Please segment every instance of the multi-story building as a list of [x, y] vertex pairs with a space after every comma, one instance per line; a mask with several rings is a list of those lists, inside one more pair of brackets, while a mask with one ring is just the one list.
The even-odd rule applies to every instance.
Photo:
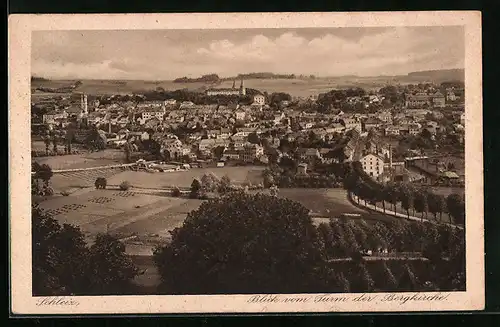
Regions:
[[265, 99], [264, 95], [260, 94], [256, 94], [258, 95], [254, 95], [253, 100], [253, 104], [260, 105], [264, 105], [265, 103]]
[[370, 153], [361, 158], [361, 162], [363, 170], [370, 176], [374, 178], [375, 179], [384, 172], [384, 160], [381, 156]]
[[432, 104], [435, 108], [436, 107], [442, 108], [446, 106], [446, 99], [444, 95], [440, 92], [437, 92], [432, 95]]
[[243, 148], [242, 154], [241, 158], [242, 157], [243, 161], [248, 162], [252, 162], [264, 154], [264, 150], [262, 146], [256, 144], [246, 143]]

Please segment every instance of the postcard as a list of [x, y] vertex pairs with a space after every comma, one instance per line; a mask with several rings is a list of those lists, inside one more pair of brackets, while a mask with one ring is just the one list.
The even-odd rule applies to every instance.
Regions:
[[405, 312], [479, 310], [484, 308], [484, 248], [481, 49], [481, 13], [468, 11], [421, 12], [251, 13], [176, 14], [18, 15], [9, 16], [9, 82], [10, 258], [11, 312], [18, 315], [335, 312]]

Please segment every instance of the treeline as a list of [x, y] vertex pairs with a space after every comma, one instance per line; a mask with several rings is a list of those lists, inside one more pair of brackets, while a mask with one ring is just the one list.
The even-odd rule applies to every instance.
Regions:
[[394, 213], [397, 211], [396, 207], [399, 203], [406, 212], [409, 219], [410, 213], [413, 209], [413, 216], [417, 212], [421, 214], [422, 219], [428, 219], [428, 213], [433, 213], [435, 222], [437, 221], [442, 222], [442, 214], [446, 211], [449, 215], [450, 219], [449, 223], [455, 224], [464, 225], [465, 221], [465, 201], [464, 197], [454, 193], [445, 197], [442, 195], [433, 193], [428, 188], [418, 188], [409, 183], [400, 182], [384, 184], [379, 184], [364, 172], [360, 162], [354, 162], [352, 171], [348, 174], [344, 180], [344, 187], [351, 193], [358, 197], [358, 201], [362, 200], [375, 206], [381, 202], [385, 213], [386, 207], [386, 203], [392, 205]]
[[179, 78], [173, 80], [174, 83], [192, 83], [197, 82], [212, 83], [216, 83], [220, 81], [219, 75], [215, 74], [208, 74], [202, 76], [198, 78], [189, 78], [185, 77]]
[[227, 78], [230, 79], [295, 79], [297, 75], [293, 74], [277, 74], [269, 72], [257, 72], [253, 73], [239, 74], [234, 78]]
[[295, 173], [295, 169], [289, 169], [289, 167], [285, 167], [283, 168], [274, 166], [270, 169], [263, 170], [263, 185], [267, 188], [276, 185], [282, 188], [340, 188], [344, 185], [342, 183], [343, 169], [342, 164], [332, 164], [330, 165], [326, 165], [319, 170], [323, 173], [297, 174]]
[[[429, 289], [435, 290], [452, 289], [465, 289], [465, 236], [463, 230], [429, 223], [418, 223], [396, 220], [388, 222], [340, 219], [333, 219], [328, 223], [323, 223], [318, 226], [318, 234], [326, 260], [330, 263], [328, 268], [333, 270], [329, 284], [335, 288], [330, 291], [360, 292], [373, 291], [413, 291]], [[362, 255], [368, 251], [371, 255], [388, 259], [386, 260], [363, 261]], [[353, 260], [345, 261], [334, 260], [341, 258], [350, 258]], [[413, 257], [413, 260], [405, 260], [406, 257]], [[360, 273], [351, 273], [356, 270]]]

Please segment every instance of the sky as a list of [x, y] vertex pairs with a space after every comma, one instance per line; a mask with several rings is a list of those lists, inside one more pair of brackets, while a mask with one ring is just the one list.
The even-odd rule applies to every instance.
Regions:
[[240, 73], [269, 72], [284, 74], [327, 76], [357, 75], [362, 76], [399, 75], [415, 71], [442, 69], [464, 68], [465, 47], [463, 27], [456, 26], [432, 27], [322, 28], [290, 29], [194, 30], [143, 30], [55, 31], [33, 31], [32, 40], [31, 67], [33, 76], [55, 79], [114, 79], [169, 80], [184, 76], [197, 77], [206, 74], [215, 73], [222, 77], [234, 76]]

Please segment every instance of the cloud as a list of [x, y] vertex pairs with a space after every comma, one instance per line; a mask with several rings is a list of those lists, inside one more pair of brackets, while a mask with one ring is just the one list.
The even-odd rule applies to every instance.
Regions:
[[128, 31], [39, 32], [33, 38], [32, 70], [34, 74], [56, 78], [67, 76], [82, 78], [113, 78], [170, 79], [182, 76], [196, 76], [208, 73], [216, 73], [222, 76], [229, 76], [244, 72], [269, 71], [280, 73], [313, 74], [321, 76], [332, 75], [379, 75], [404, 74], [411, 71], [420, 70], [464, 67], [464, 42], [463, 29], [456, 27], [415, 27], [411, 28], [359, 29], [345, 29], [299, 30], [259, 30], [254, 32], [247, 30], [181, 31]]

